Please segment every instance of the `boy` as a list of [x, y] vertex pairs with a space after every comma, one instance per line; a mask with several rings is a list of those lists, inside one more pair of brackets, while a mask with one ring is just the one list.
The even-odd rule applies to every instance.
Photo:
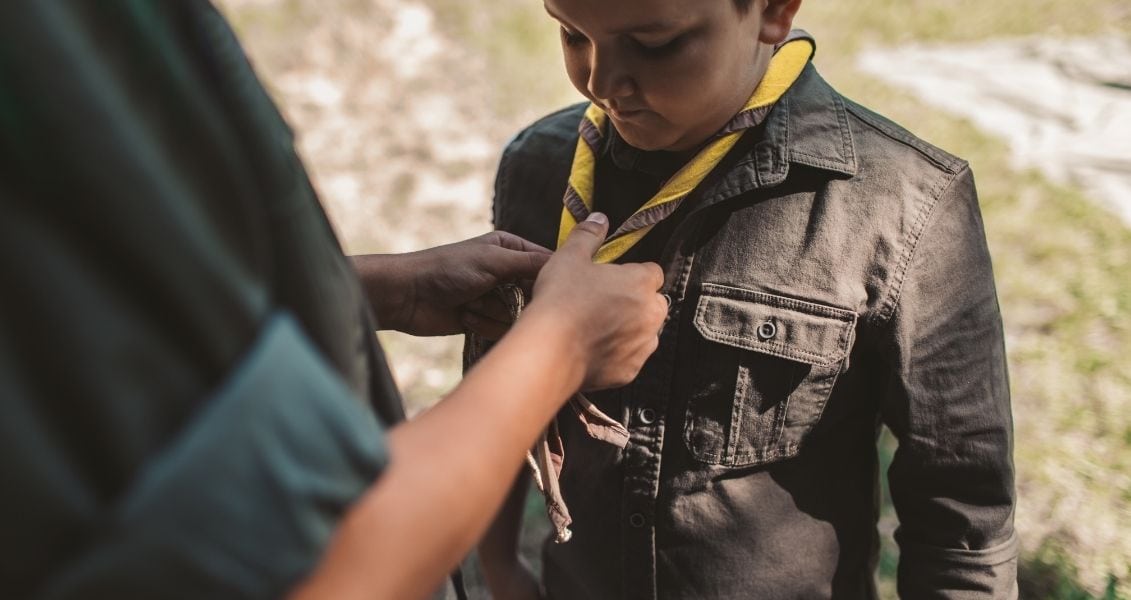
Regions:
[[[878, 430], [885, 422], [901, 442], [888, 475], [900, 523], [899, 592], [906, 598], [1008, 598], [1016, 596], [1012, 430], [1001, 319], [973, 180], [968, 165], [837, 94], [808, 63], [815, 46], [791, 27], [801, 0], [546, 0], [546, 9], [560, 24], [566, 67], [572, 82], [591, 102], [554, 113], [521, 132], [505, 150], [498, 173], [494, 216], [497, 227], [549, 247], [591, 210], [608, 214], [612, 233], [599, 259], [659, 262], [672, 305], [657, 350], [633, 384], [587, 397], [628, 429], [624, 448], [594, 440], [568, 410], [556, 419], [564, 453], [559, 489], [571, 517], [572, 540], [545, 544], [543, 585], [546, 596], [570, 600], [620, 598], [874, 598], [877, 552]], [[522, 481], [480, 548], [486, 576], [498, 599], [539, 593], [513, 552], [526, 481]]]

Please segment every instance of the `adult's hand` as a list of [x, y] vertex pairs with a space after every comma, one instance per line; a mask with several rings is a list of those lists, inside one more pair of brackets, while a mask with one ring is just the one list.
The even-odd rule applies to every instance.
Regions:
[[587, 221], [578, 224], [569, 237], [544, 267], [534, 286], [532, 300], [522, 318], [532, 318], [537, 315], [559, 320], [571, 329], [576, 341], [576, 357], [583, 362], [584, 376], [581, 389], [599, 389], [624, 385], [631, 381], [658, 345], [658, 334], [668, 311], [668, 302], [657, 292], [663, 284], [663, 271], [654, 263], [630, 264], [594, 264], [593, 257], [604, 241], [608, 228], [607, 218], [602, 213], [593, 213]]
[[[588, 222], [580, 224], [562, 247], [540, 271], [531, 302], [510, 332], [486, 354], [442, 402], [415, 418], [391, 429], [387, 439], [391, 461], [374, 486], [353, 506], [337, 530], [320, 563], [294, 590], [293, 598], [423, 598], [484, 534], [522, 465], [525, 452], [563, 403], [581, 386], [592, 388], [620, 385], [631, 380], [657, 345], [657, 336], [666, 312], [666, 301], [657, 293], [663, 278], [657, 265], [595, 265], [591, 259], [607, 233], [607, 223], [597, 214]], [[495, 587], [528, 596], [537, 591], [520, 569], [495, 569]], [[472, 251], [497, 255], [479, 262], [456, 254], [471, 264], [497, 263], [503, 243], [482, 243]], [[501, 280], [496, 270], [473, 286], [448, 284], [450, 288], [487, 291]], [[522, 246], [507, 257], [544, 253]], [[539, 258], [527, 258], [535, 264], [511, 272], [524, 272], [544, 266]], [[451, 257], [435, 256], [435, 263], [450, 264]], [[451, 280], [467, 282], [475, 277], [457, 276]], [[445, 307], [458, 306], [458, 300], [442, 303]]]
[[393, 329], [420, 336], [453, 335], [469, 329], [490, 339], [498, 339], [511, 324], [506, 307], [488, 292], [503, 283], [533, 281], [552, 254], [549, 250], [508, 233], [497, 231], [464, 241], [408, 254], [354, 256], [353, 261], [382, 328]]

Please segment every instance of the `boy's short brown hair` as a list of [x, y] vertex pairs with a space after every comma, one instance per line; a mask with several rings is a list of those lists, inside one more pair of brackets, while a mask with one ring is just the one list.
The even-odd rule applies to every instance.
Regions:
[[744, 14], [748, 11], [750, 7], [754, 0], [734, 0], [735, 3], [739, 11]]

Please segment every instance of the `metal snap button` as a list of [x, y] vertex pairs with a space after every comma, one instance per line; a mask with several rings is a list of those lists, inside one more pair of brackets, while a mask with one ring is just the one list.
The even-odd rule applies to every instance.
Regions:
[[640, 410], [638, 418], [640, 422], [646, 425], [651, 424], [655, 422], [657, 416], [655, 410], [651, 408], [644, 408]]
[[759, 325], [757, 329], [757, 334], [760, 339], [764, 341], [771, 339], [776, 335], [777, 331], [775, 323], [771, 320], [767, 320], [767, 321]]
[[632, 527], [636, 528], [640, 528], [644, 527], [646, 523], [646, 519], [644, 515], [640, 513], [633, 513], [629, 518], [629, 522]]

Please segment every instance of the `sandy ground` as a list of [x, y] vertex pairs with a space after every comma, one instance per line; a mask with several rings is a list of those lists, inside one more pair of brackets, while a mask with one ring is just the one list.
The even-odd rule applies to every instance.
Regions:
[[1108, 36], [1067, 40], [1031, 38], [962, 45], [914, 46], [863, 52], [858, 59], [862, 70], [888, 83], [909, 90], [922, 101], [972, 121], [977, 126], [1008, 141], [1017, 169], [1036, 169], [1051, 180], [1076, 185], [1107, 206], [1131, 225], [1131, 38]]

